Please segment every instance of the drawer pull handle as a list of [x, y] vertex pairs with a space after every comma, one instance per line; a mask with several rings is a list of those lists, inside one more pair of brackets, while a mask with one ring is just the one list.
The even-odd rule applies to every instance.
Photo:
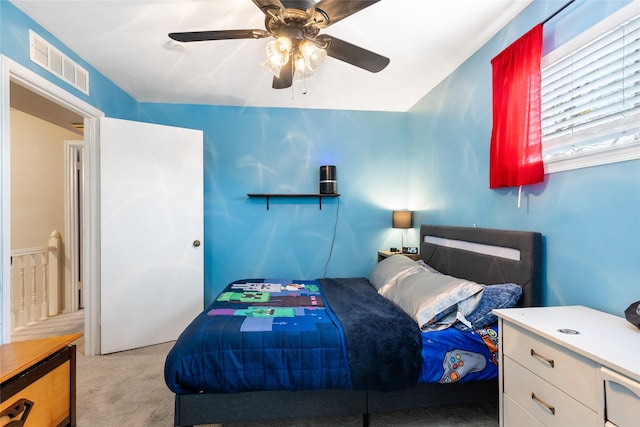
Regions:
[[21, 427], [25, 425], [28, 417], [31, 410], [35, 403], [26, 399], [22, 398], [12, 404], [5, 409], [0, 413], [0, 418], [4, 418], [6, 417], [9, 423], [2, 425], [8, 427]]
[[550, 365], [553, 368], [555, 364], [554, 360], [552, 359], [547, 358], [539, 354], [533, 349], [532, 350], [531, 348], [530, 353], [532, 357], [536, 357], [544, 361]]
[[533, 391], [531, 394], [531, 398], [539, 403], [543, 406], [548, 410], [550, 411], [552, 415], [555, 415], [555, 407], [548, 404], [542, 400], [537, 397]]

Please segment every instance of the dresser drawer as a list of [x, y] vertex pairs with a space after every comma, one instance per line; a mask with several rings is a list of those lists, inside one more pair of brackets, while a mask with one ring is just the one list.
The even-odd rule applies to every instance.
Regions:
[[531, 427], [545, 427], [544, 424], [535, 418], [521, 406], [510, 398], [508, 395], [503, 395], [503, 412], [501, 415], [504, 427], [524, 426]]
[[[505, 356], [503, 364], [504, 374], [504, 393], [522, 407], [527, 412], [547, 426], [579, 426], [584, 427], [602, 425], [602, 421], [596, 412], [590, 409], [548, 382], [539, 377], [510, 358]], [[592, 383], [590, 388], [594, 388]]]
[[596, 363], [577, 354], [554, 344], [521, 328], [505, 322], [501, 331], [503, 350], [504, 354], [529, 370], [595, 411], [598, 407], [598, 390], [594, 385], [598, 383], [598, 369]]
[[[37, 368], [31, 371], [27, 371], [18, 381], [25, 382], [29, 384], [10, 396], [3, 395], [0, 407], [0, 413], [5, 414], [8, 420], [10, 414], [18, 420], [22, 420], [25, 424], [18, 424], [27, 427], [54, 426], [67, 425], [70, 415], [70, 362], [66, 361], [49, 372], [38, 378]], [[31, 376], [35, 377], [32, 382]]]
[[616, 372], [602, 366], [601, 371], [601, 376], [604, 381], [605, 387], [606, 415], [607, 421], [618, 427], [636, 427], [640, 421], [640, 383], [634, 381]]

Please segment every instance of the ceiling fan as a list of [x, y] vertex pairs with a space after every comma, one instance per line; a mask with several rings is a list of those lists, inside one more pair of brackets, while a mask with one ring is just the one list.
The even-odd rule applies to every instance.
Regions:
[[169, 37], [175, 41], [184, 42], [235, 39], [257, 39], [271, 37], [275, 38], [267, 46], [267, 59], [264, 64], [274, 75], [272, 87], [276, 89], [289, 88], [292, 84], [294, 75], [298, 78], [306, 78], [321, 66], [325, 58], [329, 56], [374, 73], [383, 70], [390, 62], [388, 58], [328, 35], [318, 33], [323, 29], [381, 0], [321, 0], [316, 3], [312, 0], [252, 0], [265, 15], [265, 29], [180, 32], [170, 33]]

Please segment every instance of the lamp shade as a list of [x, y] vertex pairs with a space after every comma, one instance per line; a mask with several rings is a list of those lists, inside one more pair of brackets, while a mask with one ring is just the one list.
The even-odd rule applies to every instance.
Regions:
[[394, 228], [407, 229], [412, 227], [412, 211], [393, 211], [392, 216], [392, 227]]

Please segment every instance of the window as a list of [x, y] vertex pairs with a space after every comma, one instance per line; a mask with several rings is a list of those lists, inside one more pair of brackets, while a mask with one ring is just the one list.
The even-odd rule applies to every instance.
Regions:
[[[571, 52], [553, 52], [543, 58], [542, 79], [542, 127], [543, 157], [546, 173], [640, 158], [640, 12], [627, 7], [612, 16], [614, 23], [606, 22], [607, 30], [603, 33], [601, 29], [602, 25], [598, 26], [599, 35], [587, 34], [592, 40], [586, 43], [579, 39], [580, 47], [570, 46]], [[565, 55], [556, 60], [560, 53]]]

